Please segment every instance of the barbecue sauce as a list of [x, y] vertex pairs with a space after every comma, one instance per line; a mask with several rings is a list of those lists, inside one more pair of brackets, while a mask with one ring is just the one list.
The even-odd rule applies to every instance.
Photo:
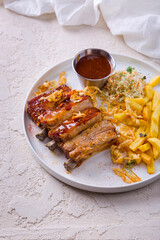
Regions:
[[83, 77], [90, 79], [98, 79], [103, 78], [107, 76], [111, 73], [111, 66], [109, 61], [106, 57], [99, 55], [95, 54], [92, 54], [85, 56], [80, 59], [76, 65], [75, 68], [78, 74], [79, 74]]
[[100, 110], [95, 108], [91, 108], [84, 111], [84, 112], [86, 116], [72, 119], [72, 118], [65, 121], [60, 125], [57, 129], [50, 132], [51, 137], [53, 137], [57, 140], [60, 135], [65, 133], [69, 133], [69, 131], [70, 131], [76, 127], [77, 127], [81, 124], [86, 124], [84, 123], [88, 121], [94, 117], [99, 114]]

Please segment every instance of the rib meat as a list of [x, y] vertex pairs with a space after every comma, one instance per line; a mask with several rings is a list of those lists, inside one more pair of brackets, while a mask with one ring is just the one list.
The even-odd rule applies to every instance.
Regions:
[[55, 130], [51, 130], [48, 132], [48, 136], [53, 139], [57, 142], [61, 141], [64, 142], [74, 137], [84, 130], [86, 129], [97, 122], [101, 121], [102, 120], [102, 116], [100, 110], [96, 108], [90, 108], [82, 112], [82, 115], [73, 116], [65, 121], [59, 126]]
[[48, 96], [57, 90], [63, 90], [63, 101], [66, 101], [71, 98], [70, 97], [71, 88], [65, 85], [62, 85], [47, 93], [44, 93], [34, 98], [29, 101], [28, 102], [28, 106], [27, 111], [30, 116], [35, 123], [38, 123], [39, 121], [38, 117], [42, 114], [49, 110], [51, 111], [55, 109], [60, 103], [58, 102], [52, 102], [54, 101], [49, 102], [47, 99], [41, 100], [39, 99], [42, 97], [46, 97]]
[[90, 156], [103, 150], [116, 140], [117, 136], [115, 129], [115, 128], [111, 122], [106, 120], [104, 120], [99, 123], [93, 124], [95, 125], [91, 127], [81, 133], [71, 140], [63, 144], [62, 148], [65, 153], [67, 157], [75, 161], [79, 161], [84, 160], [90, 157]]
[[80, 96], [80, 100], [77, 102], [73, 102], [70, 100], [67, 102], [61, 104], [54, 110], [48, 110], [41, 114], [38, 118], [42, 126], [47, 127], [53, 129], [60, 125], [63, 122], [67, 119], [71, 117], [72, 117], [73, 113], [74, 113], [85, 110], [94, 106], [93, 105], [91, 98], [89, 96], [83, 95], [84, 96]]

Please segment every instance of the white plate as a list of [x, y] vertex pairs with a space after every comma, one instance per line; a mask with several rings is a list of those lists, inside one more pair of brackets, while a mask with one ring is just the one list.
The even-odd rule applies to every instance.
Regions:
[[[27, 101], [34, 97], [34, 93], [37, 89], [37, 87], [47, 80], [58, 79], [59, 75], [62, 71], [66, 71], [67, 81], [68, 85], [76, 89], [82, 89], [79, 82], [72, 69], [71, 65], [72, 59], [69, 59], [55, 66], [44, 74], [41, 78], [36, 81], [29, 92], [25, 102], [23, 123], [24, 125], [24, 130], [28, 143], [40, 165], [45, 168], [48, 172], [58, 179], [74, 187], [89, 191], [111, 193], [128, 191], [140, 188], [154, 181], [160, 177], [160, 163], [159, 159], [155, 161], [155, 174], [149, 175], [147, 172], [145, 164], [134, 167], [135, 172], [143, 181], [132, 184], [127, 184], [122, 181], [120, 177], [114, 174], [112, 170], [113, 165], [110, 158], [110, 151], [108, 150], [102, 152], [94, 156], [87, 160], [79, 167], [74, 170], [71, 174], [67, 174], [63, 166], [65, 159], [64, 155], [56, 150], [56, 154], [52, 152], [45, 146], [44, 142], [39, 141], [35, 136], [40, 130], [30, 119], [26, 113]], [[147, 77], [147, 81], [160, 72], [155, 68], [139, 60], [130, 57], [117, 54], [112, 54], [116, 61], [117, 66], [116, 70], [124, 69], [130, 66], [134, 67], [145, 76]]]

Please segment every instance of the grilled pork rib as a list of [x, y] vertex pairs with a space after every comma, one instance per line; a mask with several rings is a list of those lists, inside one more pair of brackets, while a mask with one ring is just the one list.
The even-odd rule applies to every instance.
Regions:
[[81, 113], [83, 114], [81, 115], [73, 116], [65, 121], [59, 126], [54, 130], [50, 130], [48, 133], [48, 136], [52, 139], [53, 139], [57, 142], [61, 141], [64, 142], [70, 139], [71, 139], [77, 135], [81, 132], [97, 122], [101, 121], [102, 120], [102, 116], [100, 110], [96, 108], [90, 108]]
[[45, 127], [51, 128], [53, 129], [60, 125], [63, 122], [72, 116], [73, 114], [74, 113], [85, 110], [94, 106], [93, 105], [91, 98], [88, 96], [86, 96], [84, 95], [79, 97], [82, 99], [77, 102], [73, 102], [70, 100], [67, 102], [63, 103], [59, 106], [53, 111], [49, 110], [39, 116], [38, 118], [42, 126], [43, 125]]
[[67, 99], [70, 99], [70, 94], [71, 90], [72, 89], [65, 85], [62, 85], [47, 93], [44, 93], [34, 98], [29, 101], [28, 102], [28, 106], [27, 111], [31, 118], [35, 123], [38, 123], [39, 121], [38, 117], [42, 114], [44, 114], [46, 111], [51, 110], [51, 111], [55, 109], [57, 105], [61, 104], [58, 102], [50, 101], [46, 100], [48, 99], [40, 100], [42, 97], [46, 97], [53, 93], [57, 90], [58, 91], [62, 90], [63, 92], [63, 101], [67, 101]]
[[111, 122], [106, 120], [104, 120], [99, 123], [93, 124], [95, 125], [91, 127], [81, 133], [71, 140], [63, 144], [62, 148], [65, 153], [67, 157], [75, 161], [79, 161], [84, 160], [91, 156], [92, 155], [101, 151], [108, 147], [117, 137], [117, 135], [115, 131], [115, 128]]

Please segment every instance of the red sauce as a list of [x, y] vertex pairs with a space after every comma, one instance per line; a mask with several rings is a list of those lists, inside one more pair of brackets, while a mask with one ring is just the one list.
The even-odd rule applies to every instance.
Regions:
[[82, 57], [76, 65], [76, 71], [82, 76], [86, 78], [93, 79], [98, 79], [103, 78], [107, 76], [111, 73], [111, 67], [110, 63], [106, 57], [100, 55], [92, 54], [90, 55], [89, 55]]

